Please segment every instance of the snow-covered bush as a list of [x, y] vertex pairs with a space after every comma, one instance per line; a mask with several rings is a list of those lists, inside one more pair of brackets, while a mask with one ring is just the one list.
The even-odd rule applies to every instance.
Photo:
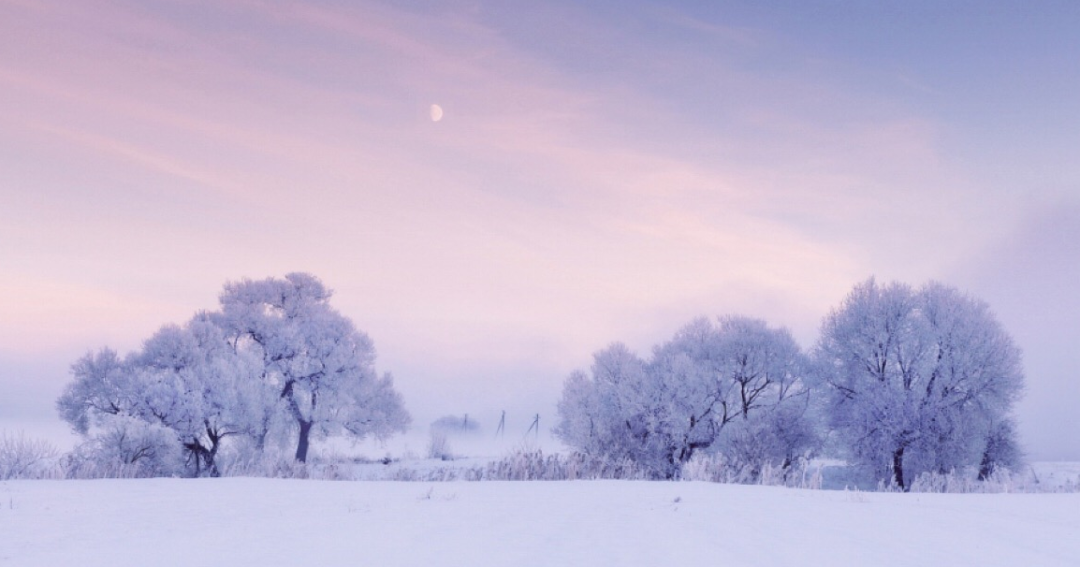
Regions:
[[44, 440], [31, 438], [22, 433], [15, 434], [4, 431], [0, 433], [0, 480], [51, 478], [57, 476], [56, 460], [58, 455], [56, 448], [50, 443]]
[[432, 430], [429, 437], [429, 441], [427, 449], [427, 457], [430, 459], [435, 459], [447, 461], [455, 459], [454, 457], [447, 434], [441, 430]]
[[253, 437], [241, 437], [236, 439], [222, 451], [217, 460], [219, 469], [222, 476], [278, 477], [274, 472], [280, 468], [282, 462], [289, 462], [295, 460], [286, 454], [282, 447], [275, 445], [259, 447], [258, 441]]
[[219, 459], [221, 475], [228, 477], [249, 477], [326, 480], [357, 480], [351, 466], [356, 460], [332, 454], [326, 457], [321, 457], [316, 454], [309, 455], [309, 460], [303, 463], [296, 461], [291, 452], [277, 447], [258, 450], [252, 440], [242, 440], [225, 450]]
[[823, 479], [821, 467], [812, 465], [807, 459], [787, 466], [775, 465], [768, 462], [758, 468], [730, 460], [720, 453], [702, 453], [695, 456], [683, 466], [681, 479], [688, 481], [700, 481], [720, 483], [754, 484], [772, 486], [784, 486], [796, 488], [818, 489], [822, 488]]
[[540, 450], [518, 450], [481, 468], [474, 468], [466, 472], [464, 478], [468, 480], [573, 480], [596, 479], [628, 479], [637, 480], [650, 478], [652, 473], [629, 459], [610, 460], [591, 456], [578, 452], [562, 455], [557, 453], [545, 454]]
[[909, 488], [910, 492], [935, 493], [1014, 493], [1065, 492], [1073, 491], [1068, 485], [1051, 487], [1042, 487], [1030, 476], [1014, 472], [1006, 468], [997, 469], [985, 477], [980, 477], [974, 469], [970, 468], [961, 471], [950, 471], [946, 473], [931, 471], [920, 474], [911, 484]]
[[523, 448], [512, 452], [499, 459], [483, 465], [422, 467], [392, 466], [382, 469], [378, 475], [360, 477], [371, 479], [418, 482], [467, 481], [550, 481], [573, 480], [614, 479], [643, 480], [650, 478], [650, 473], [630, 460], [612, 461], [600, 459], [580, 453], [561, 454]]
[[87, 438], [62, 460], [67, 478], [134, 478], [168, 476], [178, 476], [185, 473], [183, 448], [173, 431], [159, 423], [149, 422], [125, 415], [101, 416], [96, 434]]

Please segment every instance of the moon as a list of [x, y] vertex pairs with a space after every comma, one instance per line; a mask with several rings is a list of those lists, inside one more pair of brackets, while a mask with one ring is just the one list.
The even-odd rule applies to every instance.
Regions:
[[439, 122], [442, 118], [444, 113], [442, 107], [437, 104], [432, 104], [430, 107], [430, 117], [433, 122]]

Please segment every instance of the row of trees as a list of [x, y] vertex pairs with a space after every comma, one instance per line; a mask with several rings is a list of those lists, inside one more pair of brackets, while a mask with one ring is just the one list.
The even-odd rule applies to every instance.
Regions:
[[871, 471], [877, 479], [906, 488], [917, 474], [975, 467], [983, 479], [997, 467], [1014, 465], [1019, 459], [1011, 410], [1023, 387], [1020, 352], [984, 303], [947, 286], [932, 282], [918, 289], [896, 283], [881, 286], [872, 279], [856, 286], [841, 306], [826, 317], [818, 344], [808, 354], [801, 351], [786, 329], [769, 328], [763, 321], [739, 317], [693, 321], [644, 360], [617, 343], [595, 354], [591, 373], [576, 372], [567, 379], [559, 405], [560, 422], [554, 431], [567, 444], [595, 457], [633, 460], [658, 478], [675, 478], [694, 453], [713, 452], [754, 478], [766, 465], [787, 470], [828, 443], [853, 462]]
[[[787, 470], [829, 445], [879, 478], [905, 489], [918, 474], [976, 467], [980, 478], [1019, 459], [1010, 411], [1023, 386], [1020, 352], [983, 302], [934, 282], [917, 289], [896, 283], [881, 286], [872, 279], [856, 286], [840, 307], [825, 317], [818, 345], [804, 353], [788, 331], [745, 316], [694, 320], [643, 359], [618, 342], [595, 354], [591, 372], [575, 372], [565, 381], [555, 433], [567, 444], [594, 458], [633, 462], [655, 478], [676, 478], [695, 454], [714, 454], [752, 480], [766, 468]], [[73, 379], [57, 403], [60, 416], [86, 439], [76, 452], [90, 462], [106, 462], [130, 468], [132, 474], [218, 475], [218, 454], [226, 443], [249, 448], [256, 457], [269, 447], [295, 446], [294, 459], [305, 463], [312, 439], [337, 434], [384, 437], [405, 429], [410, 421], [390, 376], [376, 374], [373, 342], [328, 304], [331, 293], [311, 274], [293, 273], [283, 279], [245, 280], [225, 285], [217, 312], [202, 312], [183, 325], [166, 325], [125, 358], [108, 349], [86, 355], [72, 366]]]
[[328, 304], [332, 293], [314, 276], [295, 272], [282, 279], [248, 280], [227, 284], [220, 297], [220, 311], [200, 313], [184, 325], [166, 325], [144, 343], [143, 348], [122, 358], [110, 348], [86, 355], [72, 366], [73, 379], [57, 402], [59, 415], [87, 439], [76, 451], [91, 461], [113, 463], [132, 468], [135, 474], [174, 474], [184, 467], [193, 475], [218, 475], [217, 456], [227, 438], [242, 441], [259, 454], [270, 444], [295, 443], [295, 459], [304, 463], [313, 437], [343, 433], [384, 437], [406, 428], [410, 420], [388, 374], [379, 377], [374, 368], [375, 352], [371, 339]]

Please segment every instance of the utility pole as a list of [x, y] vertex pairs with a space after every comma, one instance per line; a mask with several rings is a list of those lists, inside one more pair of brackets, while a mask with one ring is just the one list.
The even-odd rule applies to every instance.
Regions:
[[538, 413], [537, 413], [529, 429], [526, 433], [526, 436], [535, 429], [536, 438], [538, 441], [539, 431], [539, 421], [540, 417]]

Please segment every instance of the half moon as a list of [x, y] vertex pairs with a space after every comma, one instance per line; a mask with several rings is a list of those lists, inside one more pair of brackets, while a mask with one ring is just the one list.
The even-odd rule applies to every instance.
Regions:
[[442, 108], [437, 104], [432, 104], [430, 107], [430, 117], [433, 122], [439, 122], [442, 118], [444, 113]]

